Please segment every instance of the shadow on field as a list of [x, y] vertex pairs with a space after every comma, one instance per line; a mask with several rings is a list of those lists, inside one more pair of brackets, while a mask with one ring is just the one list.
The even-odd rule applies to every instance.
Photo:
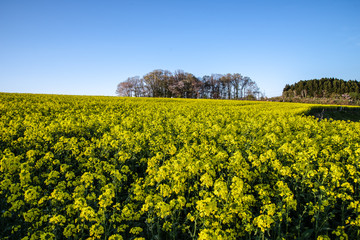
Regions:
[[345, 121], [349, 120], [355, 122], [359, 122], [360, 120], [360, 108], [337, 107], [336, 107], [315, 107], [308, 113], [305, 115], [315, 116], [319, 120], [326, 119], [341, 120], [345, 120]]

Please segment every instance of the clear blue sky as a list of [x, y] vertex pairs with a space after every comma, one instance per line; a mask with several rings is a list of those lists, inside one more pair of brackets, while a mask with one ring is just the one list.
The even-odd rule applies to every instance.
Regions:
[[118, 83], [131, 76], [141, 76], [155, 69], [166, 69], [172, 72], [179, 69], [192, 73], [198, 77], [215, 73], [240, 73], [253, 79], [268, 97], [280, 95], [284, 86], [302, 80], [325, 77], [335, 77], [345, 79], [360, 80], [360, 0], [264, 0], [214, 1], [208, 0], [150, 1], [120, 0], [116, 1], [70, 0], [55, 1], [43, 0], [0, 0], [0, 92], [53, 93], [57, 94], [114, 95]]

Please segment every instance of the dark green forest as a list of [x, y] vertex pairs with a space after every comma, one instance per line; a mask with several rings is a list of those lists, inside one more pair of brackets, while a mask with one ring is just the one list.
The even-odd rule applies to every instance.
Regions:
[[309, 98], [307, 97], [322, 98], [341, 97], [356, 100], [360, 100], [360, 82], [353, 80], [346, 81], [342, 79], [332, 78], [320, 78], [322, 79], [302, 80], [291, 85], [286, 85], [283, 90], [283, 97], [292, 97]]

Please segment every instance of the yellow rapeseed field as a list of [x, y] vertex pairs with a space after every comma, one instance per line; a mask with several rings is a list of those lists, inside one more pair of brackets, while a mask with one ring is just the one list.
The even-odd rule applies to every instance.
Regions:
[[0, 93], [0, 239], [137, 239], [360, 239], [360, 122], [319, 120], [305, 115], [316, 105], [283, 103], [219, 100], [163, 99], [17, 94]]

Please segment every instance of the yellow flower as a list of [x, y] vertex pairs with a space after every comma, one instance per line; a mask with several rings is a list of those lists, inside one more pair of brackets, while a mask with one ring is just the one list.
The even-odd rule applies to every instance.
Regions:
[[272, 223], [273, 225], [274, 221], [270, 216], [266, 215], [261, 215], [257, 217], [253, 221], [255, 225], [256, 226], [261, 229], [262, 232], [264, 232], [270, 229]]
[[202, 175], [200, 179], [202, 187], [203, 185], [204, 187], [204, 185], [209, 188], [209, 187], [213, 186], [213, 180], [210, 174], [206, 173]]
[[32, 187], [25, 191], [24, 198], [25, 201], [30, 202], [38, 199], [40, 195], [39, 191], [38, 193], [39, 187]]
[[122, 236], [118, 234], [113, 234], [115, 235], [111, 235], [108, 239], [109, 240], [123, 240], [123, 237]]
[[227, 198], [228, 192], [227, 185], [222, 179], [218, 179], [215, 181], [214, 188], [214, 194], [224, 200], [228, 199]]

